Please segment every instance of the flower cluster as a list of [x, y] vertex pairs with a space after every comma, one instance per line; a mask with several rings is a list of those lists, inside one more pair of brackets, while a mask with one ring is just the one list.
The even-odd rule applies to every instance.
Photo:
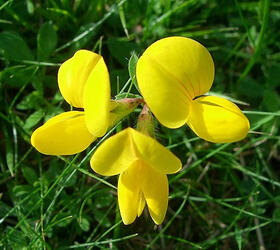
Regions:
[[192, 129], [194, 133], [205, 140], [216, 143], [234, 142], [243, 139], [247, 134], [250, 126], [248, 120], [235, 104], [221, 97], [204, 95], [211, 89], [214, 78], [214, 63], [208, 50], [199, 43], [191, 39], [182, 37], [168, 37], [153, 43], [138, 60], [136, 70], [136, 77], [141, 94], [144, 98], [126, 98], [119, 100], [111, 100], [111, 90], [108, 69], [101, 55], [85, 50], [78, 50], [74, 56], [62, 64], [58, 73], [58, 83], [61, 94], [70, 105], [85, 111], [68, 111], [53, 117], [40, 127], [34, 131], [31, 137], [31, 143], [41, 153], [51, 155], [68, 155], [75, 154], [84, 150], [96, 139], [105, 135], [108, 130], [124, 117], [133, 112], [138, 105], [143, 105], [143, 109], [138, 118], [136, 129], [129, 127], [105, 140], [97, 149], [90, 160], [90, 165], [96, 173], [106, 176], [119, 175], [118, 186], [118, 199], [121, 216], [124, 224], [130, 224], [141, 214], [146, 204], [153, 220], [157, 225], [163, 222], [167, 209], [169, 192], [167, 174], [177, 173], [182, 167], [181, 161], [171, 152], [157, 141], [154, 134], [153, 114], [162, 125], [171, 128], [178, 128], [186, 124]]

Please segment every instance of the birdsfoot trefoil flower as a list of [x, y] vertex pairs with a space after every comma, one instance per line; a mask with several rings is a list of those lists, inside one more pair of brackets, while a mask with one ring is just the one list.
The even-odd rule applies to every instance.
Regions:
[[74, 107], [79, 108], [84, 108], [85, 111], [71, 111], [60, 114], [50, 119], [42, 126], [35, 130], [31, 137], [31, 143], [39, 152], [50, 155], [71, 155], [82, 151], [88, 147], [96, 138], [104, 135], [110, 127], [111, 127], [122, 118], [131, 112], [139, 103], [139, 99], [134, 99], [110, 100], [111, 90], [108, 69], [101, 55], [86, 50], [78, 50], [72, 58], [63, 63], [59, 69], [58, 76], [58, 84], [62, 95], [67, 102]]
[[200, 137], [208, 141], [219, 143], [232, 142], [243, 139], [247, 134], [250, 126], [247, 118], [235, 104], [223, 98], [214, 96], [202, 96], [210, 90], [214, 79], [214, 64], [211, 56], [207, 49], [199, 43], [191, 39], [182, 37], [168, 37], [151, 44], [139, 59], [137, 64], [136, 75], [139, 87], [145, 101], [157, 119], [165, 126], [171, 128], [178, 128], [187, 123], [193, 131]]
[[155, 139], [132, 128], [127, 128], [103, 142], [93, 155], [90, 162], [93, 170], [102, 175], [111, 176], [120, 174], [118, 182], [118, 199], [121, 217], [125, 225], [132, 223], [135, 219], [141, 215], [146, 203], [153, 221], [157, 224], [161, 224], [164, 219], [166, 213], [168, 202], [168, 180], [166, 174], [172, 174], [178, 172], [181, 168], [181, 163], [179, 159], [165, 147], [158, 143]]

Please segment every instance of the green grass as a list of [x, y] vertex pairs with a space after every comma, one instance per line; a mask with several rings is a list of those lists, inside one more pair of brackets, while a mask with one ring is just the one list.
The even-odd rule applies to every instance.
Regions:
[[[44, 1], [22, 0], [0, 0], [0, 100], [0, 248], [7, 249], [228, 249], [278, 249], [280, 244], [279, 234], [280, 228], [280, 137], [279, 132], [280, 100], [279, 96], [280, 84], [280, 5], [278, 1], [204, 0], [124, 0], [118, 1], [102, 0], [86, 1], [48, 0]], [[139, 95], [135, 83], [135, 61], [148, 45], [160, 38], [174, 35], [191, 37], [205, 45], [210, 51], [214, 59], [216, 72], [212, 92], [229, 97], [239, 105], [250, 119], [251, 129], [247, 138], [239, 142], [230, 144], [215, 144], [206, 142], [196, 137], [188, 127], [172, 130], [157, 124], [157, 139], [180, 158], [184, 166], [181, 172], [169, 176], [170, 192], [169, 206], [164, 223], [160, 226], [154, 225], [147, 211], [131, 225], [126, 226], [122, 224], [118, 209], [116, 187], [117, 177], [101, 177], [90, 169], [89, 158], [103, 140], [122, 128], [135, 125], [140, 108], [107, 133], [105, 137], [92, 144], [87, 151], [71, 157], [56, 157], [39, 154], [30, 144], [30, 136], [33, 130], [55, 115], [70, 108], [58, 92], [57, 79], [58, 66], [82, 47], [102, 54], [109, 68], [112, 87], [112, 95], [121, 98]]]

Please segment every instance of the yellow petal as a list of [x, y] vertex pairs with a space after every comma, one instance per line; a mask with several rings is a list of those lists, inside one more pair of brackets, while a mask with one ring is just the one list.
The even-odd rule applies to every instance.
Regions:
[[127, 169], [133, 162], [142, 159], [152, 167], [164, 173], [169, 174], [178, 172], [182, 167], [180, 160], [171, 152], [152, 138], [141, 133], [131, 128], [128, 128], [111, 137], [101, 144], [94, 154], [91, 159], [91, 166], [95, 172], [107, 176], [115, 175], [120, 173]]
[[139, 199], [138, 214], [137, 212], [138, 217], [140, 217], [145, 207], [146, 203], [145, 198], [142, 191], [140, 191], [139, 195]]
[[135, 219], [138, 213], [139, 207], [140, 194], [138, 175], [138, 167], [136, 162], [136, 166], [132, 165], [128, 170], [121, 173], [119, 178], [118, 185], [118, 200], [120, 211], [121, 216], [124, 224], [131, 224]]
[[247, 118], [235, 104], [223, 98], [214, 96], [206, 96], [195, 99], [192, 104], [191, 113], [189, 119], [187, 123], [196, 134], [200, 137], [208, 141], [218, 143], [222, 143], [233, 142], [241, 140], [246, 137], [249, 130], [250, 126], [249, 122]]
[[111, 94], [109, 74], [105, 63], [102, 57], [101, 57], [95, 66], [92, 70], [87, 80], [86, 84], [83, 99], [84, 97], [84, 107], [86, 115], [86, 123], [88, 128], [91, 133], [98, 137], [102, 136], [107, 132], [109, 124], [110, 108], [110, 92]]
[[121, 216], [124, 224], [128, 224], [133, 223], [137, 215], [140, 216], [145, 206], [146, 201], [151, 216], [153, 220], [156, 224], [161, 224], [164, 219], [166, 213], [168, 202], [168, 181], [166, 175], [153, 169], [141, 160], [138, 160], [131, 164], [127, 170], [121, 173], [119, 178], [118, 185], [118, 199]]
[[159, 143], [154, 139], [135, 130], [131, 128], [127, 128], [133, 140], [135, 146], [137, 150], [137, 154], [139, 158], [144, 160], [148, 165], [161, 172], [166, 174], [170, 174], [178, 172], [182, 166], [181, 161], [170, 151], [165, 147]]
[[109, 176], [119, 174], [127, 169], [137, 158], [135, 147], [132, 142], [131, 137], [130, 137], [127, 129], [122, 131], [104, 141], [97, 149], [93, 155], [90, 162], [92, 169], [96, 172], [102, 175]]
[[213, 82], [214, 76], [214, 64], [211, 56], [207, 49], [197, 42], [191, 39], [182, 37], [169, 37], [160, 40], [151, 45], [138, 60], [136, 72], [137, 80], [142, 94], [146, 102], [158, 120], [167, 127], [174, 128], [182, 126], [188, 120], [190, 100], [209, 91]]
[[71, 105], [78, 108], [83, 108], [83, 100], [84, 88], [89, 75], [94, 68], [97, 63], [102, 57], [99, 55], [90, 51], [84, 50], [80, 50], [75, 53], [73, 57], [63, 63], [60, 67], [58, 73], [58, 84], [62, 95], [67, 102]]
[[31, 144], [40, 152], [44, 154], [51, 155], [70, 155], [75, 154], [84, 150], [96, 139], [88, 130], [85, 124], [85, 119], [84, 112], [74, 111], [70, 111], [58, 115], [48, 120], [45, 124], [34, 131], [31, 137]]
[[153, 220], [157, 224], [161, 224], [163, 221], [167, 210], [168, 202], [168, 195], [169, 191], [168, 186], [168, 180], [166, 175], [146, 165], [141, 167], [144, 169], [142, 170], [141, 181], [141, 189], [143, 193], [148, 206], [149, 212]]
[[165, 126], [171, 128], [176, 128], [181, 126], [185, 124], [187, 120], [189, 113], [189, 109], [191, 98], [188, 93], [184, 88], [184, 85], [175, 79], [172, 74], [163, 68], [157, 61], [150, 57], [146, 56], [142, 56], [138, 61], [137, 66], [137, 80], [139, 84], [140, 89], [143, 96], [150, 109], [158, 120]]

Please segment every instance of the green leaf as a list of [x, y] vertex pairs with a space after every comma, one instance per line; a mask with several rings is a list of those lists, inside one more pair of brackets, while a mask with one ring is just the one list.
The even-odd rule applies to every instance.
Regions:
[[133, 80], [135, 79], [136, 73], [136, 66], [138, 59], [137, 54], [136, 56], [135, 52], [133, 52], [129, 60], [128, 66], [129, 74], [130, 78]]
[[32, 1], [30, 0], [26, 0], [27, 10], [29, 14], [34, 14], [34, 5]]
[[264, 90], [262, 85], [258, 82], [252, 79], [247, 77], [246, 80], [245, 82], [245, 80], [241, 82], [237, 89], [238, 89], [239, 93], [251, 99], [253, 98], [257, 98], [262, 96], [263, 90]]
[[42, 103], [43, 102], [42, 97], [38, 91], [34, 91], [27, 95], [22, 99], [22, 101], [15, 107], [20, 110], [24, 110], [35, 109], [40, 107], [40, 103]]
[[133, 85], [135, 86], [139, 93], [140, 93], [140, 91], [137, 83], [136, 76], [136, 67], [138, 59], [138, 58], [135, 52], [133, 52], [129, 60], [128, 67], [128, 69], [130, 77], [132, 80]]
[[25, 179], [26, 179], [29, 184], [33, 185], [38, 179], [36, 172], [31, 168], [29, 167], [23, 167], [22, 170], [23, 175]]
[[280, 107], [280, 100], [279, 96], [276, 91], [270, 90], [265, 90], [264, 92], [263, 99], [263, 103], [265, 107], [266, 107], [268, 111], [278, 111]]
[[103, 192], [99, 193], [95, 196], [95, 204], [96, 208], [101, 209], [99, 208], [108, 207], [110, 205], [113, 200], [113, 196], [110, 194]]
[[105, 213], [100, 211], [101, 210], [96, 209], [93, 216], [94, 216], [95, 220], [100, 224], [105, 227], [110, 227], [111, 225], [111, 223], [108, 217], [108, 216], [105, 215]]
[[[33, 191], [33, 187], [29, 185], [18, 185], [14, 187], [12, 191], [15, 196], [15, 197], [19, 198], [23, 198], [28, 195]], [[30, 202], [30, 199], [29, 200]]]
[[26, 119], [24, 127], [25, 130], [29, 130], [34, 126], [39, 123], [39, 122], [44, 116], [44, 110], [40, 109], [38, 110], [33, 113]]
[[17, 66], [19, 65], [16, 66], [8, 67], [1, 72], [0, 75], [0, 79], [1, 81], [5, 81], [5, 85], [6, 84], [13, 87], [20, 87], [24, 85], [29, 82], [34, 82], [34, 81], [36, 78], [35, 74], [37, 70], [37, 66], [27, 66], [29, 67], [21, 66]]
[[280, 79], [280, 65], [278, 64], [274, 65], [268, 65], [270, 66], [264, 69], [266, 78], [269, 85], [275, 87], [280, 86], [279, 77]]
[[127, 37], [129, 40], [129, 36], [130, 37], [128, 33], [126, 20], [125, 16], [125, 12], [123, 6], [119, 6], [118, 11], [119, 9], [119, 14], [122, 26]]
[[120, 63], [125, 66], [126, 64], [127, 66], [127, 61], [130, 56], [131, 51], [135, 51], [138, 52], [139, 50], [139, 46], [135, 43], [133, 43], [123, 39], [110, 38], [109, 40], [108, 38], [108, 44], [109, 50], [112, 56]]
[[238, 247], [239, 250], [243, 249], [242, 248], [242, 236], [240, 228], [236, 225], [235, 230], [235, 237]]
[[89, 231], [90, 227], [90, 223], [89, 223], [88, 219], [84, 218], [82, 218], [80, 223], [79, 224], [82, 230], [86, 232]]
[[52, 24], [48, 23], [46, 23], [42, 25], [39, 31], [37, 38], [37, 56], [39, 60], [45, 60], [49, 58], [49, 57], [56, 47], [57, 43], [57, 34]]
[[0, 53], [3, 53], [4, 57], [8, 60], [14, 60], [18, 61], [27, 60], [33, 60], [34, 58], [32, 53], [26, 43], [20, 35], [14, 32], [6, 31], [4, 31], [0, 33]]
[[[15, 172], [14, 165], [15, 167], [14, 150], [13, 143], [12, 139], [7, 139], [9, 140], [4, 140], [5, 144], [6, 163], [12, 177], [14, 174], [14, 170]], [[5, 126], [2, 126], [1, 129], [2, 133], [3, 133], [5, 138], [11, 138], [11, 134], [9, 129]]]
[[59, 106], [49, 106], [46, 111], [44, 118], [44, 122], [48, 121], [51, 118], [59, 114], [64, 112], [64, 110]]

